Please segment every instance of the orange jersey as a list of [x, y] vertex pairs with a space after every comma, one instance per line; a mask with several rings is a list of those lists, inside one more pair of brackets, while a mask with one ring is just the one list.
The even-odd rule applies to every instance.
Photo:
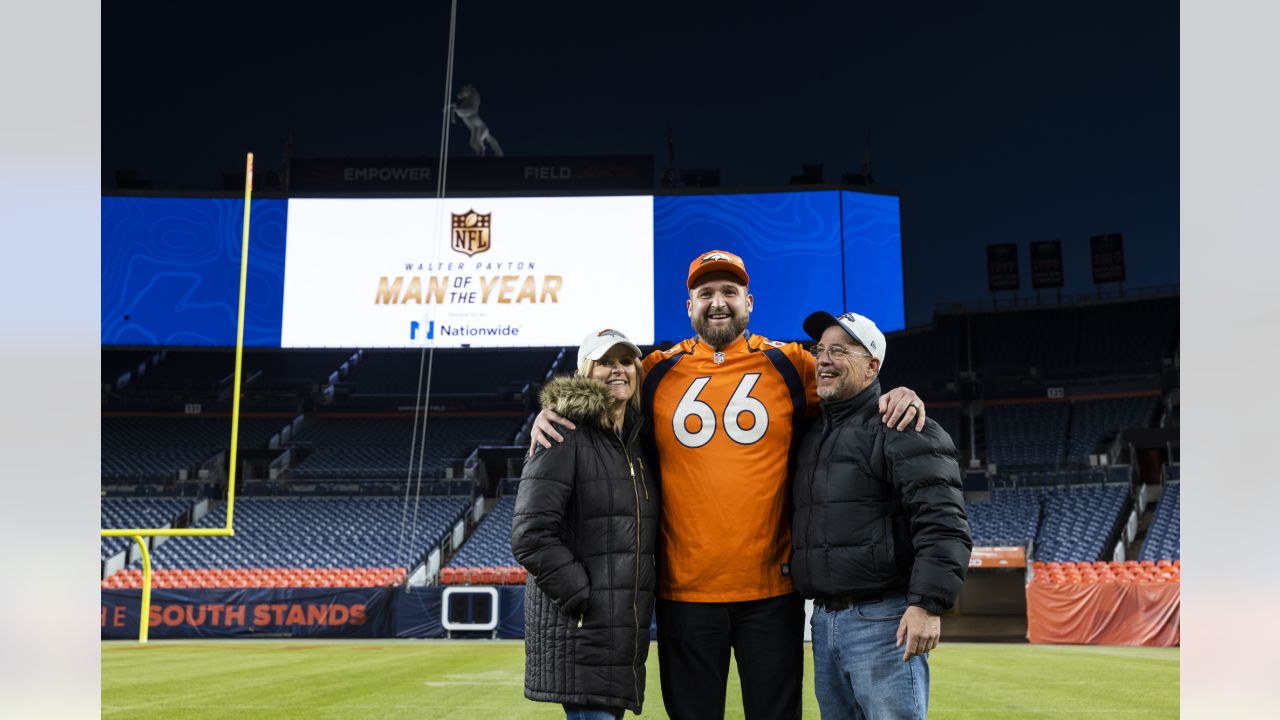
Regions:
[[720, 353], [696, 339], [687, 340], [665, 352], [654, 351], [644, 360], [645, 378], [642, 398], [653, 425], [661, 472], [662, 506], [658, 597], [670, 600], [700, 602], [736, 602], [774, 597], [794, 591], [790, 577], [782, 573], [791, 551], [788, 467], [793, 442], [803, 421], [818, 412], [815, 359], [797, 343], [776, 343], [749, 333]]

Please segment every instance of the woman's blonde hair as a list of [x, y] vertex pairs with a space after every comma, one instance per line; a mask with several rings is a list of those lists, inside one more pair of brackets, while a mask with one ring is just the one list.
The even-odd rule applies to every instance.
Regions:
[[[633, 355], [633, 360], [636, 370], [636, 379], [634, 392], [628, 402], [629, 408], [638, 413], [641, 411], [641, 389], [644, 379], [644, 372], [640, 355]], [[594, 369], [598, 365], [597, 361], [586, 359], [579, 367], [575, 374], [579, 377], [590, 378]]]

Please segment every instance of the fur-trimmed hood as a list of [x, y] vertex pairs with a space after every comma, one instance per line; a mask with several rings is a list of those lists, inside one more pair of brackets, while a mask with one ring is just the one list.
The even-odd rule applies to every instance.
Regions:
[[613, 402], [614, 397], [608, 386], [598, 380], [577, 376], [556, 377], [543, 387], [540, 398], [543, 407], [548, 408], [576, 423], [586, 421], [601, 424], [606, 424], [607, 414]]

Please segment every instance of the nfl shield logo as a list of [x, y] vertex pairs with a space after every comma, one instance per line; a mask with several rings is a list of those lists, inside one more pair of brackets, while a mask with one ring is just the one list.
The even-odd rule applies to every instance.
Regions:
[[713, 356], [713, 362], [716, 364], [721, 364], [725, 361], [725, 356], [723, 352], [715, 352]]
[[451, 246], [454, 251], [470, 256], [486, 251], [491, 247], [490, 232], [491, 214], [480, 214], [472, 210], [462, 214], [451, 214], [452, 220], [452, 233]]

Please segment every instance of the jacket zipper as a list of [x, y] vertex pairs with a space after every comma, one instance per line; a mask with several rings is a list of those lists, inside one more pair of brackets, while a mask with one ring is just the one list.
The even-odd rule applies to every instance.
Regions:
[[[636, 701], [639, 702], [640, 694], [638, 675], [636, 669], [639, 653], [639, 637], [640, 624], [638, 610], [638, 593], [641, 558], [641, 517], [640, 494], [634, 466], [624, 441], [623, 451], [627, 461], [633, 485], [633, 493], [635, 500], [635, 518], [636, 532], [633, 592], [633, 615], [635, 626], [633, 637], [636, 643], [635, 650], [633, 654], [632, 670]], [[645, 499], [648, 499], [646, 487]], [[641, 475], [643, 479], [643, 464]]]
[[649, 495], [645, 478], [645, 469], [642, 456], [638, 456], [637, 461], [639, 464], [641, 472], [640, 475], [640, 479], [644, 492], [644, 499], [649, 501]]

